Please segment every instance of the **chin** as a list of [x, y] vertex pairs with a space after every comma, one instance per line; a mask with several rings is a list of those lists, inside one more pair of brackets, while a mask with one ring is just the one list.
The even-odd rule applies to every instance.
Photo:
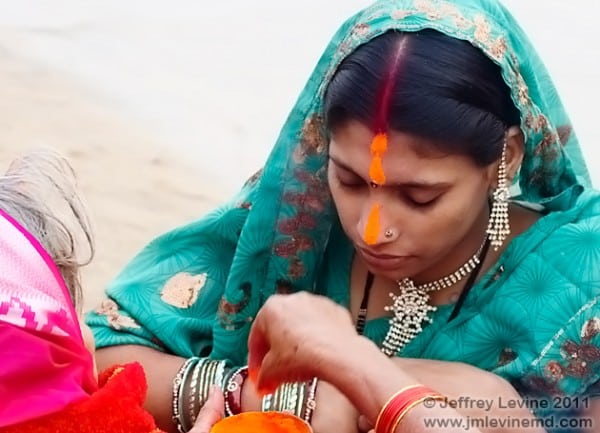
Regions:
[[409, 267], [400, 266], [394, 267], [392, 270], [384, 266], [380, 266], [371, 264], [365, 264], [365, 265], [369, 272], [370, 272], [376, 276], [395, 281], [397, 281], [410, 276], [411, 274], [410, 269], [414, 269], [414, 267], [408, 268]]

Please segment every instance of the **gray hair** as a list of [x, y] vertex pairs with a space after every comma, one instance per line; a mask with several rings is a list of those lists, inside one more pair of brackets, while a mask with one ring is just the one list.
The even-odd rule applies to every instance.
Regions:
[[[69, 291], [77, 312], [81, 313], [82, 303], [82, 292], [80, 274], [80, 267], [90, 263], [94, 254], [94, 245], [90, 222], [78, 189], [74, 172], [68, 161], [62, 155], [50, 150], [36, 150], [28, 153], [12, 162], [6, 173], [0, 176], [0, 208], [13, 217], [38, 240], [51, 257], [59, 269]], [[80, 252], [87, 249], [87, 259], [80, 261]]]

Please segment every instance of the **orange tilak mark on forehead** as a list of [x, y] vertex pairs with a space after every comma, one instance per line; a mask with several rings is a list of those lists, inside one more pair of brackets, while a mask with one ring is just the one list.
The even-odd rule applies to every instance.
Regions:
[[388, 139], [386, 133], [377, 133], [374, 137], [371, 143], [371, 153], [374, 154], [383, 155], [387, 151], [388, 145]]
[[386, 178], [383, 168], [382, 161], [382, 156], [387, 150], [387, 135], [384, 133], [378, 133], [372, 140], [370, 149], [372, 158], [369, 171], [369, 174], [371, 181], [378, 185], [384, 185]]
[[369, 215], [365, 229], [364, 238], [365, 242], [369, 245], [374, 245], [377, 241], [379, 235], [380, 229], [380, 211], [381, 205], [376, 202], [373, 206]]

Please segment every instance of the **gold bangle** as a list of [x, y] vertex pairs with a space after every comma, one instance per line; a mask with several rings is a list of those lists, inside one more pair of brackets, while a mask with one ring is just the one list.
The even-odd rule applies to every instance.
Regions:
[[399, 414], [397, 418], [392, 425], [391, 429], [386, 433], [394, 433], [400, 423], [410, 410], [427, 400], [439, 400], [441, 401], [446, 399], [446, 397], [440, 394], [430, 394], [416, 400], [410, 404]]

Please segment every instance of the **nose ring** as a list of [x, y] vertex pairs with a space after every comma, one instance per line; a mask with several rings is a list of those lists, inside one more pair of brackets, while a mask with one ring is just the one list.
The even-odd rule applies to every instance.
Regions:
[[393, 237], [394, 233], [395, 232], [391, 229], [386, 229], [384, 233], [385, 238], [389, 239]]

